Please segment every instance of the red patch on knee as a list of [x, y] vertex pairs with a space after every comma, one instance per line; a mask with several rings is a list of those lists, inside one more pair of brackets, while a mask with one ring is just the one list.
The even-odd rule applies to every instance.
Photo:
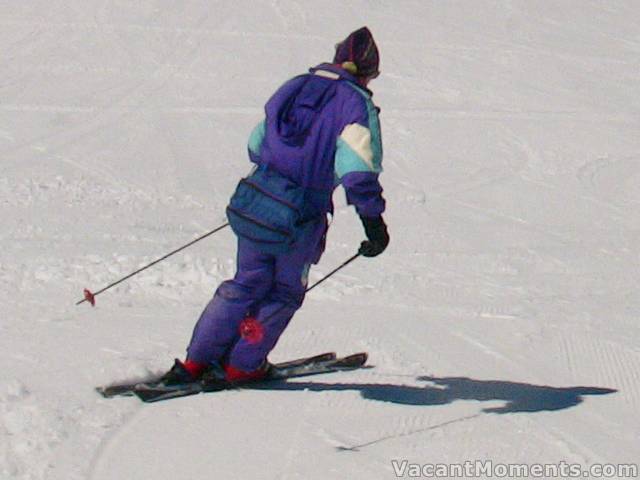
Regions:
[[262, 324], [258, 320], [253, 317], [246, 317], [240, 324], [239, 328], [241, 337], [250, 344], [255, 344], [259, 343], [263, 340], [264, 336], [264, 328]]

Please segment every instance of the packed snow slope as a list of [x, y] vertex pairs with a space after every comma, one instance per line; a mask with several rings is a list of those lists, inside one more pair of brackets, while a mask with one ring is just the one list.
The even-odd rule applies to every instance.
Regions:
[[[640, 9], [635, 1], [295, 1], [32, 0], [0, 4], [0, 478], [34, 480], [181, 479], [395, 479], [392, 459], [423, 464], [489, 460], [495, 463], [638, 463], [640, 459], [640, 342], [638, 278], [640, 256]], [[257, 391], [229, 391], [146, 406], [135, 399], [101, 400], [93, 387], [166, 369], [183, 353], [194, 322], [219, 282], [234, 273], [235, 241], [228, 229], [99, 296], [96, 308], [75, 305], [85, 286], [96, 290], [224, 222], [224, 207], [239, 177], [249, 171], [245, 142], [269, 95], [286, 79], [332, 57], [334, 43], [364, 24], [369, 26], [380, 44], [382, 76], [371, 84], [381, 112], [385, 149], [383, 182], [392, 242], [382, 257], [358, 260], [312, 293], [273, 353], [274, 361], [330, 350], [370, 352], [371, 369], [303, 379]], [[337, 209], [324, 259], [311, 273], [314, 281], [353, 254], [364, 236], [358, 218], [337, 190]]]

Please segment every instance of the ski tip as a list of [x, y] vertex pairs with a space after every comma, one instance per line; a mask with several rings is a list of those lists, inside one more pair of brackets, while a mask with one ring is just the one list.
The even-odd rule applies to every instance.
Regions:
[[360, 352], [358, 353], [354, 353], [343, 358], [347, 359], [351, 359], [355, 360], [359, 359], [364, 365], [368, 359], [368, 353], [366, 352]]
[[360, 368], [364, 367], [368, 359], [368, 353], [364, 352], [360, 352], [353, 354], [349, 355], [340, 358], [336, 360], [337, 364], [338, 365], [343, 368], [350, 369]]
[[311, 357], [310, 357], [306, 360], [315, 361], [321, 361], [334, 360], [338, 357], [336, 352], [327, 352]]

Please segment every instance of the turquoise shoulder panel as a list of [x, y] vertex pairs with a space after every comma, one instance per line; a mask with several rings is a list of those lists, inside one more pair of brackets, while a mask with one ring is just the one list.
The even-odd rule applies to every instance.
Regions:
[[365, 101], [368, 117], [368, 127], [371, 133], [371, 149], [373, 153], [373, 160], [374, 170], [379, 172], [382, 171], [382, 160], [383, 154], [381, 133], [381, 129], [379, 120], [378, 111], [373, 103], [369, 94], [364, 90], [350, 82], [347, 82], [352, 88], [360, 93]]
[[337, 147], [335, 157], [335, 172], [338, 179], [341, 179], [345, 174], [356, 172], [370, 172], [373, 170], [356, 151], [352, 149], [350, 145], [341, 138], [338, 138], [337, 143]]
[[259, 155], [262, 143], [264, 139], [266, 126], [265, 120], [263, 120], [254, 128], [249, 138], [248, 147], [254, 155]]

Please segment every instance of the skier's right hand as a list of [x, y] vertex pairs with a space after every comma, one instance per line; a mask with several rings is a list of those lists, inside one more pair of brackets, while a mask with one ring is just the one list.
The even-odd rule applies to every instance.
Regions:
[[374, 257], [382, 253], [388, 245], [390, 240], [386, 225], [381, 216], [377, 217], [360, 217], [364, 227], [367, 240], [362, 242], [359, 251], [360, 254], [366, 257]]

